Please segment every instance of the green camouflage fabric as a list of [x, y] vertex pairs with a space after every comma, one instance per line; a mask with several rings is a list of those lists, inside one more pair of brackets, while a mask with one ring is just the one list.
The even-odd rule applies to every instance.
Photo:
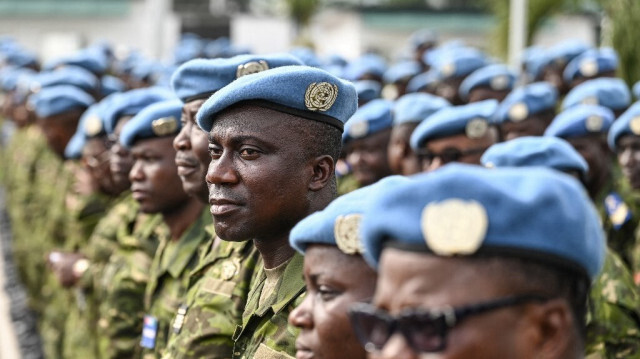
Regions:
[[[238, 242], [228, 242], [218, 239], [209, 242], [207, 250], [200, 259], [198, 264], [189, 276], [189, 288], [184, 302], [174, 319], [168, 345], [162, 359], [190, 359], [201, 358], [218, 359], [231, 357], [234, 343], [232, 337], [235, 329], [241, 322], [249, 291], [251, 281], [254, 276], [259, 258], [259, 253], [255, 248], [252, 241]], [[207, 226], [212, 239], [215, 235], [213, 225]]]
[[266, 278], [262, 262], [258, 263], [259, 269], [252, 283], [247, 304], [242, 319], [242, 326], [238, 326], [234, 334], [235, 345], [232, 358], [236, 359], [293, 358], [296, 352], [295, 343], [299, 330], [288, 323], [288, 318], [291, 311], [303, 301], [306, 290], [302, 274], [303, 270], [303, 256], [297, 252], [287, 265], [283, 275], [271, 296], [267, 298], [261, 306], [259, 305], [260, 297]]
[[143, 358], [160, 358], [165, 350], [172, 324], [172, 320], [179, 307], [184, 300], [189, 282], [189, 273], [195, 268], [201, 255], [211, 243], [211, 235], [205, 230], [206, 226], [211, 225], [213, 221], [208, 206], [196, 221], [191, 225], [177, 242], [171, 243], [171, 238], [163, 238], [159, 245], [151, 266], [151, 277], [145, 292], [145, 313], [157, 319], [157, 329], [155, 339], [155, 344], [153, 348], [143, 348]]
[[340, 196], [353, 191], [359, 188], [360, 186], [352, 173], [337, 178], [337, 190], [338, 196]]
[[132, 198], [130, 192], [122, 193], [118, 198], [111, 200], [111, 206], [103, 217], [96, 225], [94, 230], [82, 251], [91, 264], [75, 287], [71, 289], [74, 301], [71, 307], [70, 312], [66, 320], [65, 331], [65, 336], [63, 344], [63, 357], [68, 358], [94, 358], [98, 357], [97, 333], [98, 309], [100, 294], [96, 291], [101, 287], [94, 284], [100, 277], [111, 255], [117, 247], [117, 230], [120, 225], [133, 226], [138, 210], [138, 203]]
[[612, 251], [608, 249], [603, 270], [592, 286], [588, 304], [586, 352], [588, 358], [640, 358], [640, 309], [638, 305], [640, 298], [629, 272], [622, 260]]
[[149, 281], [149, 272], [153, 256], [157, 248], [157, 237], [168, 236], [168, 229], [164, 224], [160, 215], [149, 215], [138, 212], [134, 225], [129, 227], [126, 223], [118, 227], [117, 237], [118, 246], [111, 255], [105, 267], [101, 278], [97, 284], [100, 288], [95, 292], [100, 294], [99, 317], [97, 331], [99, 358], [132, 358], [141, 356], [141, 349], [139, 345], [144, 309], [144, 294], [146, 286]]

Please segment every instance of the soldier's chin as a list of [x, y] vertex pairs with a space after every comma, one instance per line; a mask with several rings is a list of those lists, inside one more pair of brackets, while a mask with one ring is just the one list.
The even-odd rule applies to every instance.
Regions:
[[217, 220], [214, 216], [214, 226], [216, 234], [219, 238], [225, 241], [232, 242], [242, 242], [253, 239], [251, 237], [245, 234], [238, 230], [238, 226], [231, 225], [220, 220], [221, 221]]

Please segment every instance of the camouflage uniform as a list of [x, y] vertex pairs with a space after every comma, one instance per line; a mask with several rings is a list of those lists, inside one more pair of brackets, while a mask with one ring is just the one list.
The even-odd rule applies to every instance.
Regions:
[[[207, 250], [200, 259], [198, 264], [189, 276], [189, 288], [184, 302], [174, 320], [169, 343], [162, 358], [169, 359], [202, 358], [230, 358], [233, 350], [232, 333], [241, 322], [241, 318], [246, 302], [251, 282], [260, 256], [252, 241], [238, 242], [228, 242], [217, 239], [217, 244], [213, 241], [209, 242]], [[213, 224], [207, 228], [213, 237]]]
[[640, 296], [637, 292], [629, 272], [620, 258], [612, 250], [607, 250], [607, 254], [602, 272], [593, 284], [590, 292], [587, 319], [587, 330], [586, 353], [589, 358], [640, 358], [640, 312], [637, 307], [640, 302]]
[[338, 177], [337, 182], [337, 192], [339, 196], [350, 192], [355, 190], [361, 187], [353, 175], [354, 174], [348, 174], [341, 177]]
[[90, 266], [84, 273], [82, 277], [73, 289], [75, 301], [67, 318], [65, 329], [65, 340], [63, 344], [63, 354], [65, 358], [95, 358], [98, 354], [96, 331], [96, 324], [98, 320], [98, 312], [99, 298], [104, 293], [99, 293], [100, 286], [95, 284], [99, 280], [110, 257], [117, 247], [117, 231], [120, 226], [130, 227], [134, 225], [138, 211], [138, 203], [131, 197], [131, 193], [127, 191], [112, 201], [112, 206], [97, 224], [86, 245], [82, 251], [90, 262]]
[[101, 299], [97, 332], [100, 358], [130, 358], [141, 355], [141, 349], [139, 345], [144, 311], [144, 292], [149, 279], [149, 271], [153, 256], [157, 248], [157, 237], [168, 236], [168, 229], [163, 223], [161, 215], [150, 215], [138, 213], [133, 226], [125, 224], [118, 227], [117, 236], [118, 246], [110, 257], [98, 284], [99, 288], [96, 293]]
[[287, 264], [283, 274], [270, 296], [260, 305], [260, 297], [265, 284], [266, 276], [262, 262], [258, 263], [259, 269], [252, 282], [247, 304], [242, 319], [242, 326], [237, 327], [233, 338], [235, 342], [233, 355], [233, 359], [262, 358], [293, 358], [296, 352], [295, 345], [296, 338], [300, 330], [288, 324], [288, 317], [291, 311], [303, 301], [305, 292], [305, 284], [302, 277], [303, 267], [303, 257], [297, 252]]
[[183, 302], [187, 289], [190, 271], [197, 265], [199, 257], [206, 250], [206, 246], [210, 245], [211, 237], [209, 233], [205, 231], [205, 227], [212, 224], [212, 218], [208, 207], [186, 231], [178, 241], [171, 241], [171, 238], [163, 238], [160, 242], [152, 263], [150, 272], [151, 276], [145, 292], [145, 311], [147, 316], [152, 316], [157, 322], [152, 348], [144, 347], [143, 352], [143, 358], [159, 358], [166, 348], [172, 320], [181, 303]]

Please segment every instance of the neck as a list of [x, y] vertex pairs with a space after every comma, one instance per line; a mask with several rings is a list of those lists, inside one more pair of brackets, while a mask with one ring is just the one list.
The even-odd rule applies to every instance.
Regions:
[[198, 219], [205, 205], [190, 196], [182, 205], [175, 207], [170, 211], [162, 213], [163, 219], [165, 223], [169, 228], [172, 241], [177, 241], [192, 224]]
[[[290, 231], [296, 223], [293, 223], [285, 232], [266, 238], [258, 238], [254, 239], [254, 244], [256, 248], [260, 253], [264, 263], [264, 267], [267, 269], [275, 268], [290, 259], [295, 254], [295, 250], [289, 245], [289, 233]], [[310, 214], [323, 209], [336, 197], [329, 191], [325, 191], [324, 195], [319, 195], [314, 202], [312, 201], [308, 210], [298, 221]]]

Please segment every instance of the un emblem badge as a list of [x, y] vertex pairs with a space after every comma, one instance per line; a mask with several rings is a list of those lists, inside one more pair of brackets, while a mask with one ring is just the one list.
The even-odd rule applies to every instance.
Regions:
[[168, 117], [157, 119], [152, 122], [152, 129], [153, 133], [157, 136], [166, 136], [175, 133], [178, 127], [177, 121], [175, 117], [171, 116], [172, 117]]
[[236, 74], [236, 78], [240, 78], [240, 77], [252, 74], [261, 72], [269, 69], [269, 66], [267, 62], [263, 60], [258, 61], [252, 61], [245, 64], [238, 65]]
[[361, 219], [361, 214], [349, 214], [351, 215], [340, 216], [336, 219], [334, 227], [334, 234], [337, 246], [343, 253], [351, 255], [358, 254], [363, 252], [361, 243], [359, 239], [359, 227]]
[[321, 111], [323, 112], [329, 110], [337, 99], [338, 91], [337, 85], [326, 82], [322, 82], [318, 83], [312, 83], [307, 89], [305, 95], [305, 104], [308, 109], [312, 111]]

